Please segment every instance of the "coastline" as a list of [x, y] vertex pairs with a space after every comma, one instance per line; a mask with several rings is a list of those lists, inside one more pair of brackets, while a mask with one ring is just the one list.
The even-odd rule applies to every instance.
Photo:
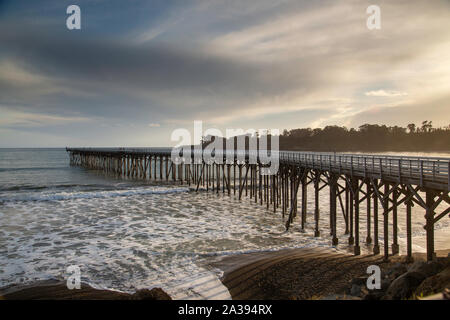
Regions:
[[[410, 261], [406, 262], [406, 256], [392, 256], [387, 263], [381, 255], [367, 255], [355, 256], [351, 254], [326, 248], [301, 248], [299, 249], [288, 249], [272, 252], [239, 255], [226, 257], [219, 262], [214, 263], [213, 266], [223, 270], [222, 283], [228, 288], [233, 300], [247, 299], [252, 300], [287, 300], [326, 299], [332, 297], [345, 297], [353, 279], [367, 276], [366, 272], [368, 265], [378, 265], [384, 274], [400, 264], [405, 265], [411, 265]], [[427, 255], [423, 253], [416, 253], [412, 255], [414, 261], [424, 261]], [[450, 250], [436, 250], [437, 257], [447, 257]], [[354, 299], [350, 295], [347, 299]]]
[[[349, 286], [355, 283], [355, 279], [362, 283], [361, 278], [367, 277], [366, 270], [369, 265], [378, 265], [384, 274], [389, 274], [400, 267], [411, 266], [413, 262], [407, 260], [405, 256], [392, 256], [386, 263], [381, 255], [364, 255], [358, 256], [331, 248], [310, 247], [310, 248], [285, 249], [274, 251], [248, 253], [226, 256], [219, 261], [210, 262], [210, 267], [221, 269], [223, 273], [221, 281], [228, 290], [233, 300], [302, 300], [319, 299], [348, 300], [361, 299], [349, 294]], [[112, 290], [96, 289], [82, 282], [80, 290], [69, 290], [64, 281], [47, 280], [24, 285], [11, 285], [0, 289], [0, 300], [171, 300], [170, 296], [162, 288], [142, 289], [132, 294]], [[437, 258], [449, 260], [450, 250], [436, 250]], [[426, 257], [426, 253], [414, 253], [412, 261], [424, 263]]]

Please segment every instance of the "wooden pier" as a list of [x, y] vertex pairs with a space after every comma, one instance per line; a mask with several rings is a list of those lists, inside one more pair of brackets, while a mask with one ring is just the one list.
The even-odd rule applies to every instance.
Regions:
[[[191, 186], [197, 191], [201, 188], [210, 192], [233, 194], [239, 199], [245, 196], [275, 212], [280, 211], [288, 230], [297, 216], [300, 226], [304, 230], [307, 217], [307, 187], [311, 184], [314, 188], [314, 208], [315, 236], [320, 237], [320, 217], [319, 202], [321, 191], [328, 186], [329, 198], [329, 223], [327, 227], [332, 237], [332, 245], [338, 245], [337, 222], [338, 209], [342, 214], [349, 245], [353, 245], [354, 254], [358, 256], [361, 252], [360, 246], [362, 242], [373, 245], [373, 254], [380, 254], [379, 234], [383, 234], [383, 253], [386, 260], [390, 254], [399, 254], [398, 233], [398, 209], [400, 205], [406, 206], [406, 218], [407, 256], [412, 257], [412, 226], [411, 209], [415, 204], [424, 209], [424, 227], [426, 231], [427, 259], [432, 260], [434, 256], [434, 227], [439, 220], [450, 213], [450, 158], [414, 157], [279, 151], [279, 170], [273, 175], [263, 175], [263, 170], [267, 165], [263, 165], [257, 156], [256, 164], [251, 162], [248, 151], [241, 161], [238, 156], [228, 157], [224, 154], [223, 164], [209, 163], [204, 161], [175, 163], [171, 161], [171, 148], [66, 148], [70, 155], [70, 165], [98, 170], [124, 177], [170, 181]], [[361, 241], [360, 208], [365, 204], [366, 214], [366, 230], [365, 239]], [[435, 212], [441, 203], [448, 205], [442, 212]], [[389, 229], [389, 219], [392, 219], [392, 232]]]

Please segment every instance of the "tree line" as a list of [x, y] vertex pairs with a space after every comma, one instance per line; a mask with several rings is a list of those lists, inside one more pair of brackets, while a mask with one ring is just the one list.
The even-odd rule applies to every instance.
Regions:
[[[450, 152], [450, 125], [445, 127], [434, 128], [431, 121], [424, 121], [418, 126], [413, 123], [409, 124], [405, 127], [397, 126], [390, 126], [374, 124], [366, 124], [362, 125], [357, 128], [348, 128], [344, 126], [327, 126], [323, 128], [303, 128], [288, 130], [284, 130], [279, 137], [279, 150], [304, 151], [343, 152], [384, 152], [388, 151], [399, 152]], [[203, 138], [202, 144], [204, 148], [214, 141], [218, 142], [217, 139], [222, 140], [221, 144], [226, 151], [226, 138], [209, 136]], [[243, 136], [245, 143], [245, 149], [249, 149], [249, 140], [251, 136], [248, 134]], [[258, 147], [260, 138], [266, 138], [270, 149], [270, 132], [268, 137], [256, 135]], [[238, 137], [236, 136], [228, 139], [234, 139], [234, 148], [236, 150]]]
[[433, 128], [432, 121], [423, 121], [420, 127], [413, 123], [407, 125], [407, 127], [379, 125], [377, 124], [364, 124], [355, 129], [354, 127], [349, 129], [344, 126], [327, 126], [323, 128], [305, 128], [288, 130], [284, 130], [280, 138], [280, 150], [317, 151], [341, 152], [348, 151], [368, 151], [373, 152], [396, 151], [407, 151], [414, 152], [433, 151], [437, 152], [442, 151], [450, 151], [450, 125], [445, 127]]

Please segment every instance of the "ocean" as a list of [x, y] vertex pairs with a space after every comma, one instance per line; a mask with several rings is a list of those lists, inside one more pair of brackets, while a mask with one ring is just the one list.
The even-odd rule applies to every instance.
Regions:
[[[158, 181], [147, 181], [119, 178], [92, 170], [69, 166], [69, 157], [64, 149], [0, 149], [0, 287], [51, 279], [64, 281], [68, 276], [66, 270], [69, 265], [80, 266], [82, 281], [95, 287], [130, 292], [143, 288], [161, 287], [175, 299], [230, 299], [229, 293], [219, 280], [223, 271], [210, 267], [210, 262], [220, 260], [225, 255], [302, 247], [330, 247], [328, 208], [328, 198], [325, 191], [320, 203], [322, 236], [314, 239], [314, 223], [313, 216], [314, 202], [312, 189], [308, 195], [308, 222], [305, 232], [300, 232], [298, 220], [287, 233], [280, 212], [274, 213], [244, 197], [241, 201], [225, 194], [191, 190], [186, 186]], [[413, 251], [425, 252], [424, 211], [416, 206], [413, 209]], [[436, 226], [436, 249], [450, 249], [450, 219], [444, 217]], [[406, 251], [405, 216], [403, 207], [399, 212], [399, 241], [401, 252]], [[348, 251], [342, 215], [338, 209], [338, 236], [341, 244], [335, 250]], [[365, 205], [361, 209], [361, 240], [365, 240]], [[425, 154], [429, 156], [449, 157], [449, 154]]]

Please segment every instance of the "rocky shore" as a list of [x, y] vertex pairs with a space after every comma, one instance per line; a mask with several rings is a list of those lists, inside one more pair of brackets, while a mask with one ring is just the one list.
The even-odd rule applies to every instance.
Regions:
[[[437, 256], [432, 262], [426, 262], [424, 254], [414, 254], [411, 260], [404, 256], [394, 256], [385, 262], [382, 257], [369, 255], [356, 256], [326, 249], [305, 248], [303, 249], [290, 249], [271, 252], [229, 256], [211, 265], [224, 270], [223, 284], [227, 287], [233, 299], [288, 300], [316, 299], [329, 300], [395, 300], [420, 299], [450, 299], [450, 250], [439, 251]], [[29, 285], [10, 286], [0, 289], [0, 299], [11, 300], [171, 300], [171, 297], [160, 288], [142, 289], [132, 294], [109, 290], [101, 290], [93, 288], [86, 284], [82, 284], [80, 289], [69, 290], [64, 282], [43, 281]], [[367, 285], [367, 266], [376, 265], [381, 268], [381, 289], [368, 290]]]
[[[355, 256], [351, 254], [316, 248], [304, 248], [284, 250], [274, 252], [240, 255], [228, 257], [215, 266], [224, 270], [223, 283], [228, 289], [233, 299], [290, 300], [318, 299], [331, 300], [380, 300], [417, 299], [438, 293], [444, 292], [446, 288], [450, 288], [450, 260], [448, 256], [449, 250], [437, 251], [438, 257], [432, 262], [425, 262], [425, 254], [414, 254], [410, 261], [404, 256], [391, 256], [387, 262], [379, 255], [367, 255]], [[367, 269], [371, 265], [379, 266], [381, 270], [381, 290], [368, 290], [366, 285], [368, 276]]]
[[438, 257], [432, 261], [428, 262], [421, 257], [416, 255], [412, 260], [402, 257], [393, 257], [391, 263], [382, 269], [381, 278], [381, 289], [368, 290], [366, 286], [368, 275], [362, 275], [351, 280], [347, 289], [344, 294], [351, 299], [378, 300], [422, 299], [429, 296], [438, 294], [435, 298], [450, 299], [450, 256], [444, 257]]

